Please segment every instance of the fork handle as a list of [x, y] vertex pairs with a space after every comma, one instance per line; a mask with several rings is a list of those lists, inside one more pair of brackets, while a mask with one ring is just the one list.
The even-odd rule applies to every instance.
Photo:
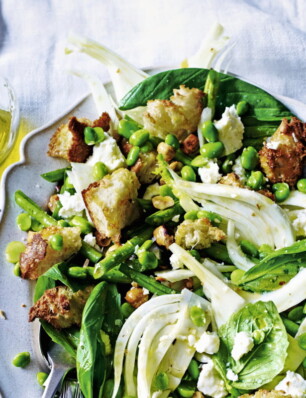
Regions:
[[42, 398], [53, 398], [58, 389], [60, 383], [63, 377], [67, 371], [67, 369], [60, 367], [53, 367], [46, 381], [46, 385]]

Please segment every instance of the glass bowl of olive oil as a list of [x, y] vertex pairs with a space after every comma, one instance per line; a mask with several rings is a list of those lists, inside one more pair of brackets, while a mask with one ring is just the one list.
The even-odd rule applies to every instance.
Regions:
[[0, 77], [0, 164], [8, 156], [14, 144], [16, 137], [18, 133], [19, 121], [19, 109], [18, 105], [14, 91], [6, 78]]

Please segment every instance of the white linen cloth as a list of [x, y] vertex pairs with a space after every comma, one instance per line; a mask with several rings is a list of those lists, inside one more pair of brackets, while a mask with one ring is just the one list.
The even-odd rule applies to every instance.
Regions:
[[80, 79], [66, 73], [65, 70], [74, 66], [87, 68], [98, 73], [105, 82], [108, 78], [106, 70], [102, 65], [79, 54], [68, 56], [64, 54], [65, 40], [69, 31], [84, 35], [101, 42], [121, 55], [140, 68], [155, 66], [178, 66], [181, 60], [195, 52], [208, 29], [216, 20], [224, 25], [229, 36], [238, 42], [232, 52], [233, 57], [229, 70], [265, 87], [273, 92], [291, 97], [306, 102], [306, 0], [300, 0], [127, 0], [29, 0], [25, 1], [11, 0], [2, 0], [0, 10], [0, 74], [7, 77], [15, 89], [20, 103], [22, 115], [31, 121], [32, 126], [37, 127], [55, 118], [74, 103], [88, 91], [86, 84]]

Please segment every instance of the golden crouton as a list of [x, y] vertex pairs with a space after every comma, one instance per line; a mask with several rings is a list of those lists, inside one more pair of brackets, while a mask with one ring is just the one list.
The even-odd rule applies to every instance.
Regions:
[[137, 197], [138, 189], [140, 185], [135, 173], [127, 169], [121, 168], [106, 176], [101, 180], [90, 184], [87, 189], [82, 191], [83, 198], [92, 220], [99, 234], [101, 239], [105, 239], [110, 238], [114, 243], [118, 243], [120, 240], [121, 229], [131, 223], [137, 218], [139, 213], [137, 204], [135, 200]]
[[[20, 255], [20, 266], [22, 277], [28, 279], [36, 279], [51, 267], [54, 265], [67, 259], [73, 254], [79, 251], [81, 247], [80, 229], [77, 227], [65, 227], [53, 226], [51, 227], [45, 228], [38, 232], [34, 232], [30, 231], [28, 234], [28, 242], [26, 246], [26, 250]], [[63, 248], [58, 251], [53, 249], [48, 243], [48, 239], [55, 234], [60, 234], [63, 238]]]
[[273, 390], [269, 391], [265, 390], [259, 390], [253, 394], [249, 395], [250, 394], [245, 394], [239, 397], [240, 398], [291, 398], [291, 395], [287, 395], [283, 393], [280, 391]]
[[151, 151], [151, 152], [144, 153], [140, 153], [139, 157], [137, 161], [133, 167], [131, 167], [131, 170], [135, 172], [141, 184], [149, 184], [153, 182], [157, 177], [158, 176], [154, 173], [157, 167], [156, 152], [155, 151]]
[[186, 249], [202, 249], [207, 248], [211, 246], [212, 242], [221, 240], [225, 238], [225, 233], [221, 229], [212, 226], [209, 220], [205, 218], [194, 220], [186, 220], [179, 225], [176, 231], [175, 236], [175, 242], [179, 245]]
[[302, 173], [304, 158], [306, 155], [306, 147], [302, 141], [305, 139], [306, 133], [306, 124], [294, 117], [290, 122], [286, 119], [283, 119], [279, 127], [268, 142], [264, 146], [259, 153], [260, 165], [270, 182], [274, 183], [281, 182], [285, 182], [292, 186], [294, 186]]
[[174, 95], [168, 100], [152, 100], [147, 102], [147, 110], [144, 115], [144, 128], [149, 131], [151, 135], [165, 139], [166, 135], [170, 133], [174, 134], [181, 140], [185, 138], [189, 134], [197, 130], [197, 128], [203, 108], [203, 100], [204, 94], [201, 90], [194, 88], [190, 89], [181, 84], [179, 89], [174, 89]]
[[65, 286], [59, 286], [46, 290], [42, 296], [29, 311], [29, 321], [31, 322], [38, 318], [46, 321], [56, 328], [61, 329], [70, 327], [74, 325], [81, 325], [82, 312], [88, 298], [92, 290], [91, 286], [86, 287], [84, 290], [80, 290], [74, 293], [71, 289]]

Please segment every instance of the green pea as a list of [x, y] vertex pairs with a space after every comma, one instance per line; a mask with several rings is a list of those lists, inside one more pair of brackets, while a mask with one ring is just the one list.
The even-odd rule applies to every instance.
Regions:
[[135, 147], [132, 147], [128, 154], [126, 162], [128, 166], [133, 166], [136, 162], [139, 156], [140, 150], [141, 149], [137, 146], [133, 146]]
[[168, 134], [165, 139], [165, 143], [175, 148], [176, 150], [180, 148], [180, 144], [176, 136], [172, 134]]
[[139, 146], [139, 147], [143, 145], [148, 141], [149, 137], [150, 136], [148, 131], [143, 129], [141, 129], [134, 132], [133, 133], [130, 137], [129, 139], [129, 143], [134, 146]]
[[18, 261], [14, 266], [13, 269], [13, 274], [18, 277], [22, 276], [21, 275], [20, 265]]
[[210, 142], [214, 142], [218, 141], [218, 131], [212, 121], [205, 121], [202, 126], [201, 128], [201, 132], [206, 141]]
[[167, 373], [165, 372], [160, 372], [154, 376], [153, 385], [156, 390], [160, 390], [163, 391], [167, 389], [169, 385], [169, 378]]
[[70, 221], [70, 225], [74, 227], [79, 227], [81, 231], [81, 233], [86, 234], [92, 232], [93, 228], [91, 224], [84, 218], [80, 216], [74, 216]]
[[196, 210], [192, 210], [194, 211], [187, 211], [189, 212], [185, 213], [184, 218], [186, 220], [195, 220], [199, 217], [197, 217], [198, 211]]
[[63, 248], [63, 239], [62, 235], [58, 234], [54, 234], [49, 238], [49, 242], [52, 249], [58, 251], [62, 250]]
[[222, 142], [218, 141], [217, 142], [213, 142], [205, 144], [200, 148], [200, 151], [201, 155], [209, 159], [217, 158], [221, 157], [224, 151], [224, 146]]
[[24, 252], [25, 248], [25, 246], [22, 242], [16, 241], [11, 241], [6, 247], [5, 252], [6, 260], [11, 263], [16, 263], [19, 261], [20, 255], [20, 254]]
[[300, 192], [305, 193], [306, 193], [306, 178], [305, 178], [298, 180], [297, 184], [297, 188]]
[[196, 167], [204, 167], [206, 166], [208, 161], [207, 158], [206, 158], [201, 155], [196, 156], [193, 160], [192, 158], [191, 165], [191, 166]]
[[258, 257], [259, 253], [258, 250], [255, 245], [251, 242], [247, 240], [241, 240], [240, 242], [240, 246], [242, 250], [246, 255], [254, 257]]
[[23, 368], [27, 366], [30, 362], [30, 353], [28, 352], [22, 352], [18, 354], [13, 358], [12, 363], [14, 366]]
[[104, 130], [100, 127], [94, 127], [94, 130], [96, 134], [96, 144], [99, 143], [103, 142], [105, 139], [105, 135]]
[[277, 183], [272, 185], [272, 191], [274, 192], [275, 198], [277, 202], [281, 202], [285, 200], [289, 197], [290, 193], [290, 189], [288, 184], [286, 183]]
[[200, 327], [205, 325], [206, 317], [205, 313], [202, 308], [196, 306], [192, 306], [190, 309], [189, 314], [191, 320], [195, 325], [196, 326]]
[[298, 331], [299, 327], [299, 325], [292, 321], [286, 318], [282, 317], [282, 320], [285, 327], [287, 331], [290, 335], [294, 337]]
[[144, 251], [138, 254], [138, 259], [141, 265], [146, 269], [154, 269], [156, 268], [158, 264], [158, 260], [154, 253], [152, 252]]
[[127, 139], [129, 139], [132, 134], [136, 131], [139, 130], [140, 126], [137, 122], [130, 120], [123, 119], [119, 121], [118, 128], [118, 132], [119, 134]]
[[16, 221], [18, 228], [23, 231], [27, 231], [30, 229], [31, 225], [31, 218], [29, 214], [25, 213], [22, 213], [17, 216]]
[[303, 306], [297, 306], [288, 313], [288, 318], [293, 321], [298, 321], [302, 319], [304, 315], [303, 308]]
[[102, 162], [96, 162], [93, 168], [93, 176], [95, 179], [96, 180], [101, 180], [104, 176], [108, 174], [108, 170], [106, 165]]
[[32, 218], [31, 223], [31, 230], [35, 232], [37, 232], [41, 230], [42, 228], [43, 230], [43, 225], [39, 223], [36, 219]]
[[199, 366], [197, 361], [193, 359], [192, 359], [188, 367], [188, 372], [192, 379], [194, 380], [198, 380], [200, 372], [199, 370]]
[[175, 160], [179, 161], [186, 165], [190, 166], [191, 164], [192, 159], [187, 155], [179, 149], [176, 152], [175, 156]]
[[241, 164], [243, 168], [250, 171], [254, 169], [257, 166], [258, 162], [258, 154], [255, 148], [251, 146], [250, 146], [246, 148], [242, 151], [241, 158], [240, 157]]
[[36, 377], [37, 381], [40, 386], [44, 386], [43, 385], [48, 377], [48, 374], [44, 372], [38, 372], [36, 375]]
[[230, 154], [232, 155], [228, 155], [223, 163], [222, 162], [221, 168], [222, 172], [226, 174], [232, 172], [232, 168], [235, 160], [235, 154]]
[[122, 304], [120, 308], [121, 308], [121, 313], [124, 318], [127, 318], [134, 312], [135, 308], [130, 305], [130, 304], [126, 302]]
[[262, 172], [260, 171], [252, 171], [250, 176], [247, 181], [247, 186], [255, 190], [257, 190], [261, 189], [264, 184], [264, 176]]
[[172, 190], [169, 186], [165, 184], [165, 185], [160, 186], [160, 195], [164, 197], [165, 196], [169, 196], [175, 199], [176, 199], [175, 195], [174, 195]]
[[196, 260], [200, 262], [201, 260], [201, 256], [199, 252], [195, 249], [191, 249], [189, 252]]
[[258, 249], [259, 253], [259, 258], [262, 259], [269, 255], [270, 254], [274, 251], [272, 247], [271, 246], [267, 244], [265, 244], [261, 245]]
[[300, 347], [304, 350], [306, 350], [306, 333], [301, 334], [298, 338], [298, 343]]
[[177, 390], [179, 394], [182, 398], [192, 398], [195, 392], [195, 387], [183, 382], [178, 386]]
[[238, 269], [237, 269], [232, 272], [230, 277], [233, 284], [238, 285], [239, 285], [240, 281], [244, 275], [245, 273], [245, 271]]
[[244, 101], [240, 101], [240, 103], [239, 101], [236, 107], [237, 113], [240, 117], [241, 116], [247, 113], [248, 109], [249, 109], [249, 105], [248, 102]]
[[195, 294], [201, 297], [204, 297], [203, 287], [201, 287], [197, 289], [194, 291], [194, 295]]
[[94, 127], [94, 128], [87, 126], [84, 130], [84, 140], [87, 145], [93, 145], [101, 142], [104, 141], [105, 137], [105, 134], [102, 128], [100, 127]]
[[60, 227], [70, 227], [70, 224], [65, 220], [58, 220], [57, 223]]
[[195, 182], [196, 180], [196, 176], [195, 172], [191, 166], [186, 165], [186, 166], [183, 167], [181, 171], [181, 175], [184, 180], [189, 181]]
[[85, 267], [71, 266], [67, 271], [68, 276], [72, 277], [73, 278], [82, 279], [86, 279], [88, 275]]
[[153, 144], [149, 141], [147, 141], [144, 145], [140, 147], [140, 152], [142, 153], [146, 153], [152, 151], [154, 149]]
[[197, 212], [197, 217], [198, 219], [205, 218], [209, 219], [209, 221], [215, 225], [217, 225], [221, 223], [222, 221], [222, 217], [218, 214], [213, 212], [202, 210], [201, 210]]

